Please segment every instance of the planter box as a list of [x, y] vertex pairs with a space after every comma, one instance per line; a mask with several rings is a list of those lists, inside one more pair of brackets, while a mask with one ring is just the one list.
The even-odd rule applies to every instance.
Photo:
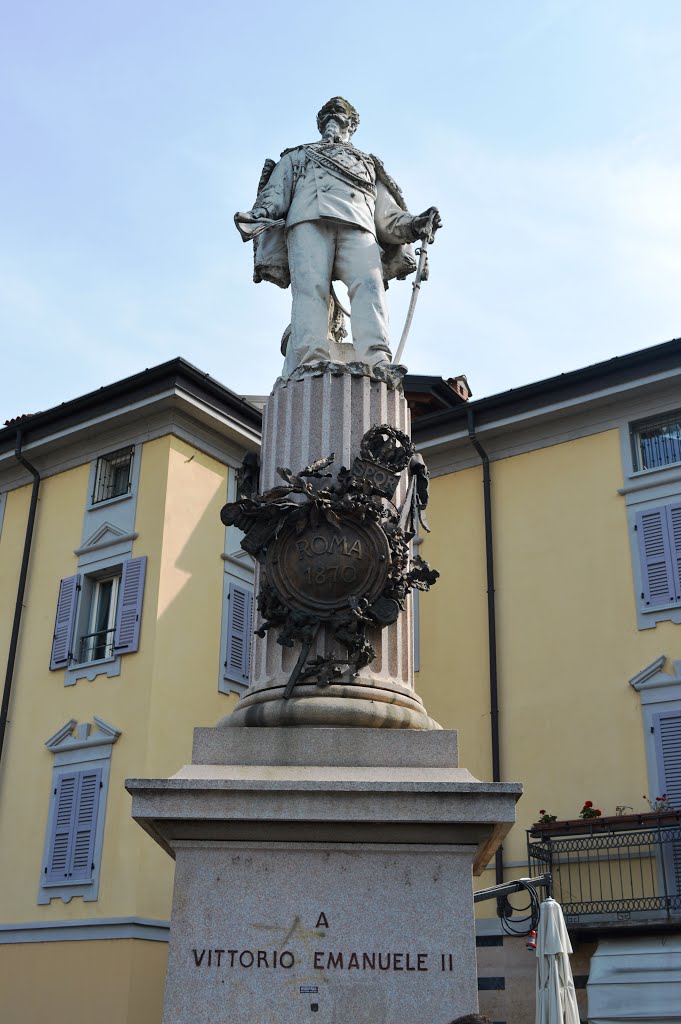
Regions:
[[582, 819], [582, 818], [563, 820], [547, 823], [534, 823], [529, 830], [530, 837], [542, 839], [570, 835], [586, 835], [611, 831], [632, 831], [645, 829], [681, 826], [681, 811], [676, 810], [661, 812], [650, 812], [617, 816], [602, 816], [598, 818]]

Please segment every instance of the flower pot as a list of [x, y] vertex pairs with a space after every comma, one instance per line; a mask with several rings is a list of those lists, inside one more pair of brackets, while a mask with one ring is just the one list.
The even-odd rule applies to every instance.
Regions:
[[617, 816], [604, 816], [586, 819], [578, 818], [545, 823], [534, 823], [529, 830], [531, 837], [540, 838], [599, 833], [610, 831], [631, 831], [635, 830], [677, 826], [681, 825], [681, 810], [650, 812]]

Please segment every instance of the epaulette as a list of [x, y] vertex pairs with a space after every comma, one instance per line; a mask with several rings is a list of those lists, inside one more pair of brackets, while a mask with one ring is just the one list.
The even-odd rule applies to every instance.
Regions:
[[304, 144], [301, 144], [297, 146], [288, 148], [280, 153], [280, 158], [288, 154], [297, 150], [302, 149], [309, 145], [313, 145], [313, 143], [308, 143]]
[[405, 199], [401, 190], [393, 178], [387, 172], [382, 161], [378, 157], [373, 154], [369, 154], [374, 163], [377, 177], [388, 190], [397, 204], [402, 210], [407, 211], [408, 208]]

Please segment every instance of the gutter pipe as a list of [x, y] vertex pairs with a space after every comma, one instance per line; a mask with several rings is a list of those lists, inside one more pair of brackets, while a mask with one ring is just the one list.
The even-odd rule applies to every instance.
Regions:
[[14, 453], [17, 461], [31, 473], [33, 480], [18, 587], [14, 615], [0, 715], [0, 759], [2, 754], [8, 715], [13, 678], [28, 570], [41, 478], [40, 473], [22, 454], [22, 430], [18, 427]]
[[[467, 421], [469, 440], [480, 457], [483, 470], [483, 487], [486, 563], [488, 631], [489, 681], [492, 761], [492, 781], [501, 782], [500, 759], [497, 651], [493, 535], [490, 469], [489, 456], [476, 436], [474, 410], [469, 407], [467, 411]], [[503, 861], [503, 850], [500, 846], [495, 853], [495, 874], [497, 886], [504, 882]]]

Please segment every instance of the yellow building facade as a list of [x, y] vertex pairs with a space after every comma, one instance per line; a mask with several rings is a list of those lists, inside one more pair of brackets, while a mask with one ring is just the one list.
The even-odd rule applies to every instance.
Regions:
[[[681, 841], [680, 821], [660, 836], [644, 794], [681, 806], [681, 343], [675, 341], [564, 376], [418, 419], [413, 433], [434, 477], [429, 518], [432, 531], [421, 545], [426, 559], [443, 572], [437, 587], [420, 599], [420, 670], [416, 686], [433, 718], [459, 731], [461, 761], [477, 778], [493, 778], [492, 705], [496, 703], [499, 779], [523, 781], [517, 823], [504, 845], [502, 865], [490, 865], [482, 886], [529, 875], [526, 831], [546, 813], [560, 820], [578, 819], [586, 800], [601, 815], [530, 837], [554, 848], [552, 863], [533, 861], [530, 871], [552, 870], [555, 895], [568, 909], [581, 1014], [599, 1019], [598, 971], [606, 953], [640, 979], [652, 963], [666, 971], [673, 1014], [657, 1007], [651, 985], [632, 994], [624, 984], [613, 1020], [634, 1019], [636, 1012], [652, 1011], [651, 1020], [677, 1020], [681, 1001]], [[522, 939], [505, 937], [494, 901], [479, 903], [478, 934], [481, 1008], [496, 1020], [533, 1021], [534, 961]], [[493, 565], [493, 652], [490, 647], [488, 573], [490, 557]], [[484, 461], [488, 460], [490, 523], [485, 523]], [[495, 662], [496, 701], [490, 695], [490, 665]], [[673, 950], [674, 971], [662, 953]]]
[[[160, 1022], [173, 864], [131, 819], [124, 778], [169, 776], [190, 759], [193, 726], [212, 725], [230, 711], [247, 685], [247, 637], [236, 621], [251, 610], [253, 565], [239, 549], [239, 536], [220, 525], [219, 509], [233, 494], [245, 453], [259, 448], [260, 410], [179, 359], [150, 371], [6, 427], [0, 436], [0, 666], [7, 662], [0, 771], [0, 1016], [3, 1022], [90, 1021], [94, 1010], [105, 1024]], [[681, 512], [681, 449], [679, 445], [681, 342], [670, 343], [476, 402], [440, 378], [407, 377], [416, 442], [431, 470], [430, 528], [419, 549], [442, 576], [418, 604], [416, 686], [432, 718], [459, 732], [460, 763], [480, 779], [524, 782], [517, 824], [481, 885], [529, 875], [526, 833], [543, 810], [559, 819], [576, 819], [586, 799], [609, 816], [649, 810], [641, 796], [681, 787], [681, 591]], [[522, 938], [507, 937], [493, 900], [478, 904], [479, 1006], [497, 1022], [533, 1020], [534, 962]], [[656, 943], [678, 936], [673, 905], [662, 921], [658, 910], [575, 914], [571, 927], [581, 1010], [587, 1019], [587, 979], [612, 942], [640, 943], [633, 955], [655, 955]], [[581, 878], [556, 863], [561, 900]], [[23, 595], [18, 603], [33, 494], [35, 515]], [[677, 880], [672, 856], [667, 888], [681, 893], [681, 855]], [[660, 720], [671, 738], [661, 749]]]
[[[179, 359], [60, 409], [54, 417], [41, 413], [3, 431], [3, 494], [0, 542], [0, 646], [9, 652], [32, 488], [14, 454], [18, 436], [22, 454], [41, 475], [0, 768], [0, 872], [3, 879], [0, 925], [0, 1016], [3, 1021], [91, 1021], [95, 1006], [98, 1019], [109, 1022], [147, 1022], [160, 1019], [174, 865], [131, 819], [125, 777], [170, 775], [190, 756], [193, 726], [213, 724], [230, 710], [244, 684], [225, 679], [224, 619], [231, 578], [247, 586], [253, 568], [235, 555], [232, 565], [219, 512], [246, 451], [259, 447], [259, 412]], [[132, 574], [144, 565], [144, 582], [131, 605], [136, 617], [132, 652], [118, 645], [121, 613]], [[55, 651], [68, 583], [78, 580], [65, 651]]]

